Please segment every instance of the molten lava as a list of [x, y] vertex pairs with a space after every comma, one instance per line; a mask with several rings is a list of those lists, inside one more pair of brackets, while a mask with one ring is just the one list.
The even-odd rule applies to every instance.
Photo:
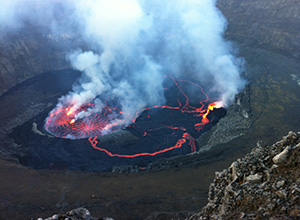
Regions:
[[[153, 156], [186, 146], [190, 146], [190, 152], [196, 152], [196, 148], [195, 139], [184, 125], [180, 124], [180, 126], [162, 124], [158, 127], [142, 128], [132, 125], [131, 126], [140, 130], [141, 136], [145, 138], [151, 136], [151, 132], [158, 131], [164, 129], [173, 130], [175, 131], [171, 134], [178, 137], [177, 142], [172, 146], [165, 146], [156, 148], [156, 150], [148, 150], [151, 152], [141, 152], [134, 154], [122, 154], [114, 153], [104, 148], [99, 146], [98, 136], [100, 136], [123, 128], [121, 124], [124, 124], [123, 113], [121, 110], [106, 105], [100, 113], [91, 113], [84, 117], [77, 117], [79, 113], [86, 113], [95, 105], [91, 103], [82, 106], [78, 109], [74, 110], [74, 106], [68, 107], [66, 106], [54, 109], [47, 118], [45, 128], [51, 133], [57, 137], [75, 139], [88, 138], [93, 148], [103, 152], [112, 157], [119, 157], [132, 158], [142, 156]], [[161, 110], [178, 111], [183, 115], [190, 115], [195, 118], [194, 130], [199, 133], [203, 128], [203, 126], [210, 122], [207, 117], [210, 112], [217, 108], [223, 107], [220, 102], [209, 103], [209, 98], [200, 85], [186, 80], [176, 79], [169, 76], [165, 76], [169, 79], [172, 80], [178, 91], [181, 97], [177, 99], [178, 106], [173, 106], [163, 105], [148, 107], [137, 113], [132, 121], [134, 125], [139, 116], [154, 110]], [[187, 84], [190, 86], [195, 87], [202, 93], [197, 96], [205, 98], [202, 100], [198, 100], [196, 106], [190, 105], [190, 99], [185, 91], [182, 89], [181, 84]], [[151, 120], [150, 112], [146, 119]], [[180, 130], [180, 134], [174, 132]]]
[[[107, 106], [99, 113], [89, 115], [85, 117], [76, 119], [76, 115], [77, 115], [81, 112], [85, 112], [90, 108], [94, 106], [94, 104], [87, 104], [74, 111], [73, 108], [58, 108], [53, 110], [53, 111], [47, 119], [45, 127], [49, 132], [57, 137], [74, 139], [78, 139], [98, 136], [107, 133], [107, 130], [114, 131], [119, 129], [118, 125], [113, 123], [113, 119], [114, 120], [121, 117], [122, 113], [120, 110]], [[108, 124], [110, 126], [108, 129]]]

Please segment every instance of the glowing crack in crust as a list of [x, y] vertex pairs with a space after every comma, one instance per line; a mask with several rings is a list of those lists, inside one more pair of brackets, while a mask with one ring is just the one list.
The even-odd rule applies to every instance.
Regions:
[[115, 131], [119, 129], [118, 125], [111, 122], [117, 118], [121, 117], [122, 113], [120, 110], [107, 106], [103, 109], [101, 113], [92, 114], [86, 117], [77, 119], [75, 118], [77, 114], [88, 109], [88, 108], [93, 107], [94, 104], [89, 104], [82, 106], [77, 110], [73, 112], [72, 108], [66, 108], [56, 109], [55, 112], [51, 113], [49, 117], [46, 122], [46, 128], [49, 132], [57, 137], [75, 139], [79, 139], [98, 136], [105, 133], [109, 129], [106, 125], [111, 124], [110, 131]]
[[[162, 129], [181, 130], [183, 133], [181, 138], [179, 138], [174, 146], [170, 146], [153, 152], [145, 152], [129, 155], [113, 153], [106, 149], [98, 146], [99, 142], [97, 138], [105, 133], [116, 131], [122, 128], [116, 120], [123, 122], [123, 112], [120, 110], [106, 105], [100, 113], [94, 113], [82, 118], [76, 119], [76, 115], [81, 112], [88, 111], [94, 104], [89, 103], [80, 107], [75, 112], [72, 107], [57, 108], [52, 111], [46, 121], [45, 127], [49, 132], [57, 137], [75, 139], [89, 138], [88, 139], [94, 149], [101, 151], [112, 157], [119, 157], [132, 158], [142, 156], [153, 156], [183, 147], [185, 143], [191, 148], [190, 152], [196, 152], [195, 138], [191, 134], [187, 133], [187, 128], [163, 124], [159, 127], [147, 129], [142, 133], [144, 137], [148, 135], [148, 132]], [[146, 112], [152, 109], [167, 109], [180, 111], [184, 114], [190, 114], [194, 117], [199, 118], [194, 126], [195, 129], [199, 132], [202, 130], [203, 126], [209, 123], [208, 114], [216, 108], [222, 107], [222, 104], [218, 102], [207, 104], [209, 103], [209, 99], [206, 93], [204, 92], [202, 87], [196, 83], [185, 80], [176, 79], [169, 76], [165, 76], [173, 81], [177, 88], [184, 98], [184, 103], [177, 98], [178, 106], [159, 105], [145, 108], [141, 111], [137, 113], [131, 123], [135, 123], [136, 119], [144, 112]], [[198, 107], [191, 106], [189, 97], [188, 97], [179, 84], [180, 83], [187, 83], [199, 88], [205, 99], [200, 101]], [[149, 119], [152, 116], [148, 115]]]

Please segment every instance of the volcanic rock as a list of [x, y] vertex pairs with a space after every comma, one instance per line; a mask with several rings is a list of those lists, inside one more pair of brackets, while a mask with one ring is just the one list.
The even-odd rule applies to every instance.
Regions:
[[201, 212], [190, 217], [189, 220], [204, 219], [263, 219], [267, 218], [278, 219], [295, 219], [300, 217], [300, 133], [290, 132], [282, 140], [270, 146], [263, 146], [260, 142], [252, 151], [243, 158], [239, 159], [233, 163], [229, 168], [215, 174], [215, 178], [209, 189], [208, 200], [208, 204], [203, 208]]
[[248, 182], [256, 182], [254, 183], [260, 182], [261, 178], [262, 180], [262, 175], [258, 174], [254, 174], [256, 175], [250, 175], [245, 178], [245, 181]]
[[247, 86], [244, 91], [236, 95], [235, 102], [228, 108], [226, 116], [220, 119], [217, 125], [212, 128], [212, 129], [201, 136], [197, 139], [197, 143], [200, 149], [199, 152], [205, 152], [210, 150], [220, 144], [228, 143], [228, 142], [241, 136], [245, 135], [251, 126], [253, 120], [252, 117], [250, 101], [250, 86]]
[[229, 22], [228, 29], [225, 36], [241, 44], [252, 46], [258, 45], [262, 48], [282, 53], [297, 58], [300, 56], [300, 39], [299, 35], [300, 25], [299, 19], [300, 15], [299, 6], [300, 8], [300, 2], [297, 0], [291, 0], [287, 1], [283, 0], [275, 0], [271, 2], [268, 0], [243, 0], [245, 1], [237, 0], [220, 0], [216, 3]]
[[135, 142], [138, 138], [130, 133], [129, 131], [123, 130], [120, 130], [113, 132], [103, 136], [99, 137], [100, 141], [106, 145], [115, 146], [120, 146], [129, 145]]
[[272, 159], [275, 164], [284, 164], [288, 165], [289, 151], [290, 153], [291, 147], [289, 146], [287, 146], [282, 152], [277, 155]]
[[174, 212], [157, 212], [153, 213], [143, 220], [158, 220], [175, 219], [173, 220], [178, 219], [178, 220], [181, 219], [185, 219], [188, 214], [189, 216], [189, 213], [185, 212], [180, 213]]
[[[111, 218], [96, 218], [92, 217], [90, 211], [85, 208], [81, 208], [83, 207], [75, 209], [74, 209], [64, 214], [56, 214], [52, 216], [45, 219], [44, 220], [81, 220], [114, 220]], [[43, 220], [43, 218], [39, 218], [38, 220]]]
[[[50, 35], [46, 35], [37, 27], [29, 27], [21, 33], [12, 34], [9, 36], [0, 36], [0, 55], [1, 59], [0, 64], [0, 96], [2, 94], [15, 85], [44, 72], [68, 68], [71, 66], [65, 60], [66, 48], [57, 44], [57, 42], [63, 41], [66, 45], [72, 43], [73, 45], [77, 41], [75, 36], [71, 34], [62, 34], [55, 39]], [[9, 41], [9, 43], [5, 42]]]

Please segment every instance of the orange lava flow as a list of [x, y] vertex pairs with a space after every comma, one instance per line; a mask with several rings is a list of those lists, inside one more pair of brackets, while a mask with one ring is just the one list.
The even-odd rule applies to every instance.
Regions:
[[184, 138], [179, 139], [176, 144], [177, 145], [167, 148], [166, 148], [162, 150], [151, 153], [147, 153], [147, 152], [130, 155], [116, 154], [112, 153], [109, 151], [103, 148], [97, 147], [98, 141], [97, 142], [97, 137], [93, 137], [95, 138], [89, 138], [89, 140], [93, 148], [104, 152], [107, 154], [112, 157], [119, 157], [132, 158], [142, 156], [154, 156], [158, 154], [164, 153], [171, 150], [178, 148], [181, 148], [182, 146], [186, 141], [186, 139]]

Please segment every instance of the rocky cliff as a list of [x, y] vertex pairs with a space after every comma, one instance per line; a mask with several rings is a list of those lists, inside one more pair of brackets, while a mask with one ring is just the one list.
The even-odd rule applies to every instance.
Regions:
[[264, 146], [260, 143], [248, 154], [244, 157], [232, 163], [229, 168], [215, 174], [215, 178], [209, 189], [208, 200], [208, 204], [202, 209], [201, 213], [192, 216], [189, 220], [208, 219], [289, 219], [295, 219], [300, 217], [300, 145], [300, 132], [297, 133], [291, 132], [281, 140], [271, 146]]

